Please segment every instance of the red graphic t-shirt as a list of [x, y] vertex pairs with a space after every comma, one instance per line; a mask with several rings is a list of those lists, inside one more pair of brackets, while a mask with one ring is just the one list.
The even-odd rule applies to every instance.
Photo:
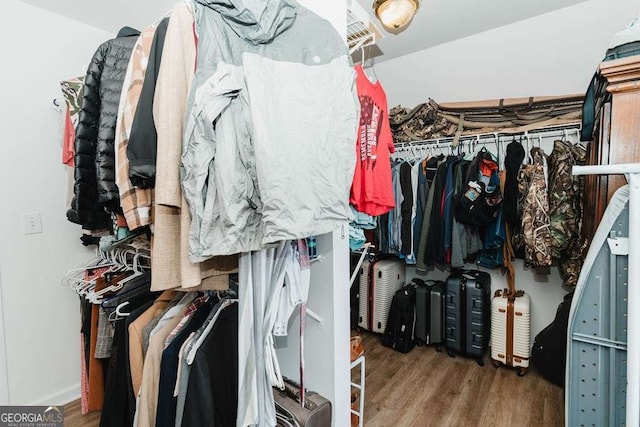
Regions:
[[389, 211], [395, 206], [392, 185], [390, 161], [390, 155], [394, 150], [393, 141], [389, 121], [386, 95], [379, 81], [373, 84], [363, 71], [361, 65], [355, 67], [357, 75], [356, 83], [361, 109], [357, 143], [357, 161], [351, 190], [350, 201], [358, 211], [374, 216], [379, 216]]

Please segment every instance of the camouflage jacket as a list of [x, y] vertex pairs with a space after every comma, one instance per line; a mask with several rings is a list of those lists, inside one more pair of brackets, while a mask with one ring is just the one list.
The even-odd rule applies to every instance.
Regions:
[[566, 286], [575, 286], [581, 266], [582, 252], [584, 245], [581, 239], [581, 227], [583, 211], [582, 200], [583, 177], [572, 176], [571, 170], [574, 165], [583, 163], [586, 158], [586, 149], [580, 145], [574, 145], [565, 141], [555, 141], [553, 151], [549, 157], [549, 214], [552, 257], [559, 260], [560, 272]]
[[549, 218], [549, 207], [547, 191], [547, 178], [546, 173], [547, 157], [541, 149], [533, 148], [531, 154], [534, 162], [521, 168], [519, 176], [519, 191], [524, 197], [522, 205], [522, 232], [525, 249], [525, 263], [537, 267], [549, 267], [552, 263], [552, 249]]

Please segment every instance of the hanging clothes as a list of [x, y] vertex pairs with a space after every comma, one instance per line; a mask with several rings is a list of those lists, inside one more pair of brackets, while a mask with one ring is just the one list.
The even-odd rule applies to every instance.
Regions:
[[143, 329], [146, 325], [151, 323], [154, 318], [157, 318], [163, 314], [164, 310], [170, 306], [172, 302], [177, 296], [176, 292], [172, 291], [165, 291], [153, 302], [151, 306], [138, 316], [129, 316], [126, 322], [129, 340], [128, 343], [129, 373], [129, 388], [127, 393], [129, 402], [129, 423], [126, 425], [133, 425], [133, 421], [136, 407], [136, 397], [139, 393], [142, 381], [144, 357], [146, 352], [143, 343]]
[[[565, 253], [570, 249], [579, 235], [582, 210], [579, 189], [579, 178], [572, 175], [572, 169], [574, 165], [585, 160], [587, 152], [583, 149], [574, 149], [574, 145], [566, 141], [556, 140], [554, 144], [554, 148], [548, 160], [549, 168], [549, 212], [552, 256], [559, 259], [563, 258]], [[581, 157], [576, 158], [576, 154]]]
[[519, 180], [519, 189], [521, 193], [526, 195], [523, 202], [522, 215], [522, 231], [525, 248], [525, 262], [535, 267], [538, 272], [548, 274], [549, 267], [552, 263], [552, 246], [549, 219], [549, 208], [547, 187], [548, 179], [546, 154], [539, 148], [532, 148], [531, 153], [533, 163], [521, 168]]
[[441, 156], [439, 157], [433, 157], [428, 160], [425, 169], [426, 178], [429, 189], [426, 203], [423, 215], [422, 226], [420, 233], [420, 238], [417, 256], [417, 269], [421, 271], [426, 271], [428, 265], [426, 261], [427, 243], [429, 239], [430, 226], [435, 194], [435, 189], [434, 182], [439, 165], [445, 158]]
[[145, 77], [149, 55], [156, 28], [154, 25], [144, 30], [134, 45], [128, 67], [123, 82], [117, 117], [115, 137], [114, 142], [116, 158], [115, 166], [116, 170], [115, 181], [119, 191], [120, 203], [128, 228], [133, 230], [152, 223], [151, 211], [152, 207], [152, 193], [147, 190], [133, 186], [129, 179], [129, 160], [127, 156], [127, 150], [130, 140], [131, 131], [141, 96], [142, 82]]
[[238, 319], [238, 304], [233, 304], [222, 309], [205, 338], [197, 349], [190, 368], [188, 384], [185, 392], [183, 416], [180, 424], [185, 427], [198, 427], [205, 426], [224, 427], [236, 425], [238, 407], [238, 378], [237, 374], [240, 370], [238, 360], [238, 342], [239, 338]]
[[[130, 425], [130, 414], [128, 390], [129, 360], [127, 351], [128, 333], [126, 326], [126, 318], [115, 320], [112, 354], [109, 360], [105, 389], [105, 398], [100, 420], [100, 427], [118, 427]], [[128, 299], [128, 308], [130, 315], [137, 316], [143, 313], [153, 302], [155, 296], [148, 291], [133, 298]]]
[[156, 415], [158, 399], [161, 363], [162, 353], [164, 349], [166, 340], [169, 335], [181, 321], [189, 307], [191, 303], [196, 297], [195, 293], [189, 293], [174, 307], [168, 311], [151, 333], [149, 344], [144, 361], [141, 387], [137, 399], [134, 426], [141, 427], [154, 426], [156, 422]]
[[[160, 378], [158, 388], [158, 401], [155, 420], [156, 418], [156, 427], [174, 427], [175, 423], [177, 399], [174, 395], [175, 386], [178, 378], [178, 354], [181, 347], [191, 333], [195, 332], [202, 327], [205, 321], [208, 317], [214, 306], [210, 298], [208, 298], [199, 305], [192, 304], [187, 312], [185, 313], [181, 322], [174, 330], [166, 340], [164, 349], [162, 353], [160, 367]], [[209, 375], [204, 377], [208, 379]]]
[[549, 158], [549, 206], [550, 230], [553, 256], [559, 260], [560, 273], [565, 286], [575, 286], [582, 266], [583, 254], [586, 244], [582, 238], [583, 198], [584, 178], [572, 175], [572, 166], [584, 164], [588, 155], [584, 146], [563, 141], [555, 141], [553, 150]]
[[[176, 402], [175, 426], [182, 426], [191, 369], [199, 349], [207, 338], [213, 331], [218, 319], [223, 311], [235, 302], [228, 299], [224, 299], [216, 304], [201, 328], [191, 334], [183, 344], [180, 349], [178, 357], [178, 366], [176, 386], [173, 392]], [[235, 372], [231, 371], [232, 367], [228, 363], [234, 361], [237, 367], [237, 320], [234, 327], [226, 331], [231, 334], [235, 331], [235, 346], [229, 347], [234, 340], [223, 340], [217, 343], [227, 350], [227, 354], [232, 355], [232, 360], [228, 360], [223, 364], [225, 369], [225, 376], [217, 376], [212, 373], [210, 375], [214, 381], [218, 381], [219, 383], [230, 384], [235, 388], [235, 394], [233, 395], [237, 399], [237, 380]], [[208, 381], [206, 376], [196, 381]], [[212, 399], [208, 399], [207, 405], [210, 407]], [[234, 408], [237, 408], [237, 400], [236, 402]], [[237, 307], [235, 310], [237, 319]], [[214, 420], [210, 417], [209, 422]]]
[[441, 262], [441, 256], [443, 249], [444, 232], [443, 228], [444, 218], [444, 207], [443, 200], [446, 183], [446, 176], [448, 165], [452, 158], [448, 157], [438, 166], [434, 182], [434, 195], [432, 208], [430, 213], [431, 217], [429, 223], [429, 231], [425, 255], [425, 263], [428, 265], [434, 265], [438, 262]]
[[424, 213], [426, 208], [429, 190], [429, 183], [427, 179], [427, 167], [428, 159], [416, 163], [412, 172], [416, 177], [415, 199], [414, 203], [413, 236], [413, 250], [417, 264], [419, 257], [420, 241], [422, 229], [422, 225], [424, 220]]
[[74, 168], [75, 164], [74, 158], [75, 156], [75, 148], [74, 143], [76, 134], [75, 131], [77, 125], [78, 125], [84, 86], [84, 76], [67, 80], [60, 83], [66, 106], [63, 136], [62, 163]]
[[412, 166], [409, 162], [404, 162], [400, 165], [399, 176], [400, 190], [402, 194], [402, 201], [400, 207], [400, 238], [401, 242], [400, 249], [400, 254], [404, 256], [405, 258], [410, 259], [413, 253], [412, 228], [412, 213], [414, 200], [412, 182]]
[[155, 183], [156, 165], [157, 133], [153, 115], [153, 106], [158, 77], [169, 19], [165, 18], [158, 24], [154, 34], [152, 43], [147, 52], [146, 64], [146, 70], [140, 90], [140, 97], [131, 128], [126, 154], [129, 162], [129, 179], [134, 186], [145, 189], [154, 187]]
[[280, 243], [278, 247], [250, 253], [240, 255], [239, 281], [239, 336], [238, 352], [240, 366], [246, 367], [238, 372], [238, 411], [237, 426], [276, 425], [275, 406], [273, 398], [272, 386], [283, 387], [283, 382], [275, 349], [274, 335], [285, 335], [288, 320], [295, 307], [307, 301], [310, 280], [308, 254], [304, 246], [294, 242], [285, 241]]
[[394, 207], [395, 203], [391, 181], [391, 170], [389, 162], [389, 154], [395, 152], [391, 133], [386, 95], [379, 81], [373, 83], [366, 75], [360, 64], [356, 66], [356, 83], [361, 112], [358, 130], [356, 152], [356, 163], [350, 195], [350, 203], [354, 205], [358, 211], [374, 216], [383, 215]]
[[[351, 149], [358, 116], [352, 70], [346, 46], [329, 23], [295, 2], [281, 0], [262, 3], [198, 0], [195, 4], [197, 11], [198, 65], [188, 109], [183, 156], [183, 190], [191, 211], [190, 256], [192, 261], [201, 261], [210, 257], [260, 249], [266, 244], [287, 239], [301, 238], [333, 231], [351, 217], [346, 197], [352, 178], [355, 159]], [[278, 103], [274, 104], [272, 95], [277, 91]]]
[[[466, 262], [475, 262], [480, 252], [497, 260], [483, 262], [491, 264], [492, 268], [498, 265], [504, 237], [504, 226], [501, 213], [502, 192], [499, 181], [498, 166], [492, 154], [485, 150], [465, 156], [433, 157], [415, 161], [415, 151], [409, 159], [403, 161], [401, 155], [392, 163], [391, 174], [396, 206], [382, 221], [389, 226], [379, 226], [376, 231], [380, 249], [383, 253], [396, 254], [408, 264], [415, 264], [419, 271], [426, 271], [428, 266], [438, 264], [462, 268]], [[466, 204], [460, 203], [461, 198], [470, 191], [470, 185], [482, 197], [475, 198]]]
[[229, 275], [237, 272], [238, 261], [237, 256], [217, 257], [201, 263], [192, 263], [189, 259], [188, 251], [191, 222], [187, 204], [183, 196], [180, 181], [180, 167], [184, 124], [187, 100], [193, 77], [196, 58], [196, 41], [194, 33], [194, 17], [191, 8], [184, 1], [175, 5], [170, 15], [155, 92], [153, 107], [154, 121], [157, 133], [157, 149], [154, 225], [152, 271], [152, 290], [157, 291], [179, 287], [192, 290], [228, 290]]
[[114, 168], [115, 157], [113, 144], [118, 107], [124, 76], [133, 47], [140, 33], [126, 26], [119, 32], [117, 37], [102, 44], [95, 53], [87, 72], [78, 126], [76, 130], [75, 153], [75, 195], [71, 208], [67, 213], [67, 218], [72, 222], [78, 223], [91, 230], [109, 227], [110, 219], [104, 210], [104, 206], [114, 210], [118, 205], [118, 193], [115, 185]]
[[506, 174], [503, 207], [503, 212], [505, 220], [513, 227], [519, 228], [521, 221], [521, 207], [518, 203], [518, 175], [526, 153], [521, 143], [514, 140], [506, 146], [506, 156], [504, 161]]

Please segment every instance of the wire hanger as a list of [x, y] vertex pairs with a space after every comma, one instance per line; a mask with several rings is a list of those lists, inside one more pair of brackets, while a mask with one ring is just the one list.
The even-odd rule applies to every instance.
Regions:
[[[376, 84], [379, 80], [375, 70], [374, 62], [373, 58], [369, 58], [370, 66], [365, 70], [366, 66], [366, 62], [367, 58], [365, 56], [365, 48], [364, 46], [360, 49], [362, 49], [362, 61], [361, 66], [363, 71], [369, 80], [372, 84]], [[368, 73], [369, 70], [373, 75], [374, 79], [372, 79], [370, 75]]]

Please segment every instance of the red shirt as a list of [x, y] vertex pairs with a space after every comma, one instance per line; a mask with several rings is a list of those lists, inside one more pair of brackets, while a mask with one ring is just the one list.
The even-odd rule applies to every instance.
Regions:
[[364, 73], [361, 66], [357, 64], [355, 68], [357, 75], [356, 83], [361, 109], [356, 150], [357, 161], [351, 189], [350, 202], [358, 211], [374, 216], [379, 216], [391, 210], [395, 205], [392, 184], [390, 160], [390, 153], [394, 152], [393, 141], [389, 121], [386, 95], [378, 80], [374, 85]]

